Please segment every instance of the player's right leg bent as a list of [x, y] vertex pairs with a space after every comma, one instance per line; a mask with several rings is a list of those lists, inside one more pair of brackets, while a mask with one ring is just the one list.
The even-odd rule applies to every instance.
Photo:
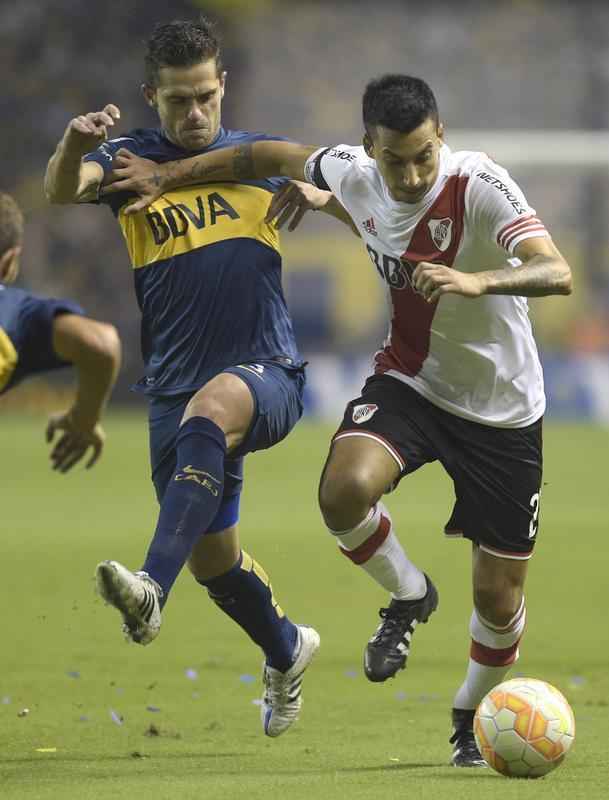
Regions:
[[376, 376], [367, 382], [362, 397], [348, 404], [343, 422], [333, 440], [332, 448], [322, 476], [319, 495], [321, 510], [330, 531], [338, 540], [340, 551], [355, 564], [362, 567], [376, 582], [391, 593], [390, 605], [380, 609], [381, 622], [365, 648], [364, 669], [369, 680], [377, 682], [384, 681], [406, 666], [413, 634], [417, 624], [426, 622], [438, 605], [437, 590], [429, 578], [409, 560], [394, 532], [389, 512], [378, 498], [395, 485], [405, 471], [412, 471], [426, 461], [433, 460], [433, 454], [425, 451], [425, 442], [402, 414], [404, 387], [394, 379], [386, 376]]

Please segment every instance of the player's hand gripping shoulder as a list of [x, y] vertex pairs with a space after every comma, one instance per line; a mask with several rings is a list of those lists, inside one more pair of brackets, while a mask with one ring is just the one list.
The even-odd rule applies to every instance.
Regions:
[[153, 161], [136, 155], [126, 148], [122, 148], [117, 151], [113, 160], [113, 169], [104, 179], [100, 194], [105, 195], [118, 192], [128, 192], [138, 194], [138, 199], [131, 202], [122, 210], [128, 215], [136, 213], [152, 204], [164, 192], [165, 165], [159, 164]]
[[68, 411], [51, 415], [46, 428], [46, 442], [52, 443], [57, 434], [61, 434], [52, 447], [50, 457], [53, 469], [62, 473], [66, 473], [81, 460], [88, 450], [93, 450], [85, 466], [87, 470], [95, 464], [102, 452], [106, 437], [101, 424], [95, 423], [92, 428], [90, 423], [79, 417], [77, 410], [72, 409]]

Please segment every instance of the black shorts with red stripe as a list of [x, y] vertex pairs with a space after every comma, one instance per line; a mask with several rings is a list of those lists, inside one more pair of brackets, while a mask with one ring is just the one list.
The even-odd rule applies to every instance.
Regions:
[[334, 441], [360, 435], [376, 440], [396, 461], [400, 469], [400, 479], [425, 464], [438, 460], [453, 480], [456, 499], [452, 513], [444, 531], [447, 536], [462, 536], [471, 540], [489, 553], [506, 558], [526, 559], [531, 556], [537, 535], [542, 474], [542, 418], [524, 428], [497, 428], [467, 420], [445, 411], [434, 405], [405, 383], [388, 375], [374, 375], [367, 380], [361, 396], [348, 404]]

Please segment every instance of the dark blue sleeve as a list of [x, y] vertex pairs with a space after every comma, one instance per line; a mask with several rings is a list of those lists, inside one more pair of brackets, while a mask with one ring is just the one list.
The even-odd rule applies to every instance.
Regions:
[[53, 348], [53, 322], [56, 316], [66, 313], [84, 315], [83, 309], [73, 301], [61, 299], [44, 299], [29, 294], [21, 304], [14, 344], [19, 358], [13, 379], [14, 383], [32, 374], [61, 368], [69, 364], [57, 356]]
[[[94, 151], [85, 155], [83, 160], [86, 162], [94, 162], [100, 164], [103, 170], [105, 175], [111, 171], [113, 159], [117, 151], [122, 148], [127, 149], [134, 153], [139, 155], [139, 142], [137, 138], [127, 135], [108, 140]], [[112, 194], [105, 196], [100, 195], [94, 199], [87, 202], [98, 205], [103, 204], [110, 206], [114, 214], [117, 215], [120, 208], [127, 200], [137, 195], [130, 193], [120, 192], [122, 193]]]
[[85, 155], [83, 161], [87, 162], [91, 161], [100, 164], [105, 174], [111, 171], [113, 158], [118, 150], [122, 148], [127, 149], [136, 154], [139, 154], [138, 149], [138, 140], [132, 136], [125, 135], [114, 139], [108, 140], [95, 150]]

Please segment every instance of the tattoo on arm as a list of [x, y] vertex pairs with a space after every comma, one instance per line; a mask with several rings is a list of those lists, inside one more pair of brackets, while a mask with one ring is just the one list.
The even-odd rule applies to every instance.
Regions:
[[233, 159], [233, 169], [235, 177], [241, 179], [252, 179], [256, 177], [255, 174], [252, 148], [252, 144], [237, 145]]
[[189, 172], [186, 177], [190, 183], [204, 182], [219, 172], [223, 172], [225, 168], [221, 166], [206, 166], [205, 164], [195, 163]]
[[209, 156], [195, 157], [186, 161], [168, 162], [164, 165], [164, 174], [154, 173], [148, 180], [157, 187], [162, 186], [169, 188], [208, 182], [212, 182], [216, 179], [221, 180], [231, 180], [231, 168], [234, 178], [245, 180], [255, 178], [254, 162], [251, 144], [245, 144], [233, 148], [232, 162], [221, 164], [210, 164], [206, 163]]
[[505, 294], [535, 297], [557, 294], [569, 294], [571, 290], [571, 280], [569, 268], [564, 262], [542, 256], [536, 256], [518, 267], [489, 271], [486, 275], [487, 285], [486, 294]]

